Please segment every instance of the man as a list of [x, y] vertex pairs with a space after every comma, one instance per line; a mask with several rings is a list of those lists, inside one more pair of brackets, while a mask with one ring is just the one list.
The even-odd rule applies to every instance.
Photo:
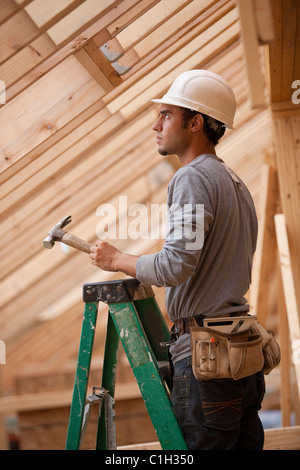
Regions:
[[[225, 80], [216, 74], [203, 70], [193, 70], [180, 74], [162, 100], [152, 100], [161, 103], [158, 118], [154, 125], [159, 153], [163, 155], [177, 155], [182, 165], [171, 180], [168, 190], [169, 229], [163, 249], [156, 254], [137, 256], [122, 253], [108, 243], [100, 241], [91, 250], [91, 263], [102, 269], [112, 271], [121, 271], [147, 285], [166, 286], [166, 304], [169, 317], [180, 330], [170, 348], [174, 370], [172, 394], [172, 402], [189, 449], [214, 449], [219, 450], [262, 449], [264, 438], [262, 426], [258, 416], [264, 392], [264, 378], [261, 372], [239, 380], [228, 379], [196, 380], [191, 368], [191, 351], [188, 318], [195, 317], [200, 326], [204, 317], [232, 316], [245, 313], [250, 309], [244, 296], [250, 286], [252, 262], [257, 236], [257, 221], [253, 201], [245, 185], [216, 155], [215, 147], [225, 131], [225, 127], [232, 128], [236, 105], [233, 91]], [[176, 236], [180, 227], [181, 236]], [[202, 237], [196, 239], [201, 230]]]

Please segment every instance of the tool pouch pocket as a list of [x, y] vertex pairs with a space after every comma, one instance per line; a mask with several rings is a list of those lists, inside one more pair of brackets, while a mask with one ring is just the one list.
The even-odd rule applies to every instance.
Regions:
[[243, 332], [231, 333], [223, 332], [210, 328], [198, 326], [194, 319], [190, 319], [190, 328], [193, 372], [197, 380], [206, 380], [226, 378], [231, 378], [235, 380], [254, 374], [262, 369], [264, 364], [264, 358], [262, 346], [263, 338], [259, 333], [254, 333], [249, 329]]
[[262, 342], [264, 358], [264, 363], [263, 370], [265, 375], [267, 375], [280, 363], [281, 357], [281, 353], [279, 345], [275, 338], [274, 332], [270, 330], [266, 330], [258, 321], [255, 321], [251, 327], [253, 332], [262, 336]]

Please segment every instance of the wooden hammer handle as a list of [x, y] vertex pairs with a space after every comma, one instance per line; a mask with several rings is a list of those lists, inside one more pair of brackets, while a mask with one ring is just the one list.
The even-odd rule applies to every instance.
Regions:
[[63, 236], [61, 240], [61, 242], [72, 247], [89, 254], [90, 252], [90, 248], [92, 245], [85, 241], [68, 232], [66, 232]]

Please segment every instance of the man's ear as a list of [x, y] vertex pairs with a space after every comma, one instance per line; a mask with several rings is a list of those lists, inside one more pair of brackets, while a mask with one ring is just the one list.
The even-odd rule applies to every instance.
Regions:
[[197, 132], [202, 128], [204, 123], [204, 119], [202, 115], [199, 113], [198, 113], [194, 115], [191, 122], [191, 131], [193, 132]]

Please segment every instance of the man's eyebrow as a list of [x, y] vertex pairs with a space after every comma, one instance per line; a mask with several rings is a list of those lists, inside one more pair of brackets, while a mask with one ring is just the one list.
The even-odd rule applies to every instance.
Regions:
[[172, 114], [172, 111], [168, 109], [162, 109], [159, 111], [159, 115], [166, 114]]

